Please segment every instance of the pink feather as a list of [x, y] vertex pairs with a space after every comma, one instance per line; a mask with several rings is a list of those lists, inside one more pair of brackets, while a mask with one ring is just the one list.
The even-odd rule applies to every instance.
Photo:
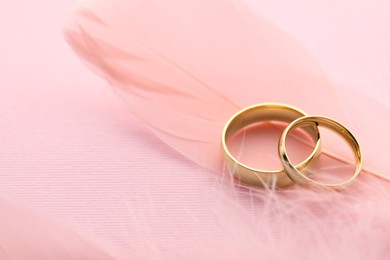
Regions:
[[[365, 171], [388, 179], [389, 164], [386, 157], [390, 142], [388, 138], [384, 138], [390, 129], [388, 106], [340, 86], [332, 84], [306, 49], [291, 37], [261, 17], [240, 1], [199, 0], [195, 1], [120, 0], [110, 1], [93, 0], [80, 5], [75, 15], [75, 20], [66, 30], [66, 38], [78, 54], [110, 82], [136, 115], [146, 122], [155, 134], [168, 144], [198, 164], [219, 172], [223, 171], [220, 149], [220, 136], [223, 126], [230, 116], [243, 107], [262, 102], [281, 102], [296, 106], [311, 114], [319, 114], [335, 118], [352, 129], [362, 145], [365, 158]], [[251, 259], [262, 256], [266, 259], [383, 259], [389, 258], [390, 233], [388, 229], [390, 209], [388, 203], [390, 193], [388, 184], [365, 173], [346, 193], [324, 192], [295, 188], [283, 191], [240, 190], [239, 194], [220, 195], [227, 191], [219, 192], [223, 214], [216, 214], [215, 225], [221, 225], [219, 240], [198, 240], [198, 245], [189, 245], [192, 259], [238, 259]], [[338, 143], [332, 142], [325, 145], [332, 152], [327, 152], [330, 158], [343, 161], [348, 156]], [[172, 250], [159, 252], [163, 258], [178, 258], [187, 251], [168, 243], [163, 246]], [[232, 200], [240, 202], [237, 210], [228, 201]], [[212, 213], [212, 205], [205, 203]], [[253, 219], [246, 215], [253, 211]], [[142, 257], [152, 257], [146, 252]]]
[[[259, 17], [240, 1], [182, 1], [174, 4], [174, 9], [166, 8], [165, 4], [154, 1], [117, 1], [113, 3], [95, 1], [86, 7], [82, 6], [76, 17], [76, 26], [67, 30], [67, 38], [77, 52], [93, 65], [98, 68], [119, 92], [136, 114], [149, 124], [157, 135], [170, 145], [199, 164], [215, 170], [221, 171], [220, 147], [220, 134], [227, 119], [239, 109], [256, 103], [267, 102], [280, 102], [295, 105], [310, 113], [327, 115], [352, 125], [364, 147], [364, 152], [368, 155], [364, 165], [376, 173], [386, 172], [390, 169], [384, 158], [386, 151], [377, 151], [383, 141], [389, 142], [371, 132], [379, 129], [385, 133], [390, 127], [386, 120], [374, 120], [380, 124], [377, 128], [363, 127], [369, 121], [378, 115], [377, 110], [387, 114], [389, 108], [377, 104], [373, 106], [370, 100], [354, 96], [351, 100], [359, 99], [360, 102], [342, 102], [341, 104], [358, 107], [341, 107], [339, 100], [344, 95], [337, 95], [333, 87], [307, 52], [290, 37]], [[350, 114], [363, 105], [364, 110]], [[355, 92], [344, 96], [357, 95]], [[332, 149], [337, 149], [337, 145], [333, 145]], [[362, 122], [362, 127], [355, 126]]]
[[334, 116], [339, 114], [340, 108], [337, 103], [329, 106], [329, 101], [336, 98], [334, 91], [323, 73], [302, 47], [287, 35], [260, 18], [239, 1], [185, 1], [169, 2], [176, 8], [167, 8], [166, 2], [154, 1], [117, 1], [108, 3], [104, 1], [96, 1], [86, 7], [81, 7], [77, 14], [74, 26], [67, 30], [67, 38], [76, 51], [103, 74], [127, 102], [134, 112], [148, 124], [158, 136], [170, 145], [199, 164], [220, 171], [221, 165], [219, 144], [221, 132], [228, 118], [241, 108], [257, 103], [266, 102], [276, 102], [289, 103], [305, 110]]

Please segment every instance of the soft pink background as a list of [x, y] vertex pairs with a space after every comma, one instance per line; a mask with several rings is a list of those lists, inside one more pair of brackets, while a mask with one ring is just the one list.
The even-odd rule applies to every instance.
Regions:
[[[221, 247], [226, 234], [215, 228], [215, 214], [210, 214], [210, 209], [219, 210], [214, 206], [229, 207], [229, 188], [221, 178], [198, 167], [177, 154], [149, 133], [142, 123], [131, 115], [105, 82], [86, 69], [63, 40], [62, 30], [71, 7], [75, 1], [53, 0], [37, 0], [25, 1], [17, 0], [4, 3], [0, 13], [1, 40], [0, 45], [0, 192], [26, 206], [59, 222], [69, 223], [130, 255], [152, 247], [148, 243], [148, 236], [160, 241], [159, 250], [172, 241], [185, 248], [201, 242], [203, 237], [216, 237], [215, 243], [202, 246]], [[390, 95], [390, 42], [389, 23], [390, 3], [384, 0], [366, 1], [319, 1], [297, 0], [258, 1], [250, 0], [254, 7], [271, 20], [300, 40], [313, 54], [333, 80], [343, 83], [379, 100], [388, 102]]]

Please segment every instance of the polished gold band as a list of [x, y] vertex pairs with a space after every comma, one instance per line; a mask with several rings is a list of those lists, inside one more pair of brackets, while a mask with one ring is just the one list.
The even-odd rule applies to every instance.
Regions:
[[[300, 183], [312, 185], [322, 188], [343, 189], [350, 185], [359, 174], [362, 168], [362, 156], [360, 147], [358, 142], [351, 132], [344, 126], [332, 119], [320, 116], [304, 116], [293, 121], [284, 131], [281, 136], [279, 143], [279, 154], [283, 165], [288, 176], [296, 183]], [[305, 126], [311, 126], [317, 128], [319, 126], [323, 126], [333, 131], [343, 137], [352, 149], [355, 157], [355, 162], [356, 166], [355, 171], [351, 178], [341, 183], [332, 183], [330, 184], [317, 182], [308, 177], [306, 173], [302, 173], [300, 168], [294, 166], [289, 159], [286, 149], [286, 139], [289, 133], [294, 129], [298, 127], [302, 127]]]
[[[230, 153], [226, 143], [232, 136], [240, 130], [250, 125], [264, 121], [277, 121], [289, 123], [299, 118], [306, 116], [306, 113], [296, 108], [284, 104], [270, 103], [265, 103], [252, 106], [242, 110], [235, 114], [226, 124], [222, 136], [222, 147], [226, 164], [232, 174], [241, 182], [252, 186], [265, 187], [275, 186], [278, 187], [284, 187], [292, 185], [294, 182], [285, 173], [284, 169], [271, 171], [255, 169], [240, 162]], [[315, 143], [315, 146], [312, 153], [302, 162], [297, 165], [296, 169], [300, 170], [305, 168], [309, 163], [313, 162], [320, 152], [320, 140], [317, 127], [314, 125], [311, 127], [305, 128], [304, 131], [312, 138]]]

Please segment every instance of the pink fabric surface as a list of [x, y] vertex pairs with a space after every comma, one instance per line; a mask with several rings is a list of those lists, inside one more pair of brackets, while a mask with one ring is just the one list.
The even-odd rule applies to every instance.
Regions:
[[[180, 243], [181, 237], [190, 237], [183, 244], [191, 245], [191, 236], [194, 232], [187, 223], [189, 217], [199, 219], [199, 227], [213, 224], [212, 216], [200, 204], [215, 186], [216, 176], [212, 174], [204, 174], [203, 170], [179, 157], [150, 133], [139, 120], [133, 118], [125, 106], [105, 83], [87, 70], [66, 44], [63, 38], [62, 29], [73, 2], [65, 1], [14, 1], [1, 11], [1, 29], [3, 33], [0, 51], [1, 81], [0, 109], [1, 117], [0, 136], [1, 140], [0, 159], [1, 193], [34, 210], [59, 222], [71, 224], [105, 242], [113, 244], [129, 256], [143, 251], [148, 244], [147, 236], [160, 237], [162, 245], [173, 241]], [[136, 222], [139, 230], [128, 229], [129, 224], [132, 228]], [[205, 236], [209, 229], [204, 228]]]
[[[237, 231], [217, 229], [215, 221], [222, 217], [217, 212], [228, 212], [233, 207], [250, 207], [253, 201], [245, 196], [239, 204], [232, 203], [229, 199], [234, 192], [226, 180], [197, 166], [183, 158], [152, 135], [142, 122], [132, 116], [103, 80], [99, 79], [84, 66], [73, 53], [63, 39], [62, 28], [73, 1], [55, 0], [16, 1], [7, 2], [0, 12], [0, 29], [2, 33], [0, 45], [0, 184], [0, 193], [33, 210], [55, 221], [71, 225], [113, 248], [128, 259], [144, 256], [143, 250], [148, 249], [149, 258], [157, 258], [160, 251], [175, 245], [190, 250], [194, 242], [209, 250], [224, 249], [227, 256], [230, 250], [224, 248], [225, 242]], [[377, 0], [369, 4], [365, 1], [324, 1], [316, 2], [301, 0], [295, 2], [279, 0], [275, 1], [251, 1], [256, 8], [303, 43], [315, 56], [333, 80], [342, 82], [378, 100], [387, 102], [390, 97], [389, 85], [390, 79], [390, 36], [388, 31], [390, 3]], [[224, 222], [235, 221], [237, 217], [233, 214], [222, 218]], [[204, 240], [210, 236], [214, 240]]]

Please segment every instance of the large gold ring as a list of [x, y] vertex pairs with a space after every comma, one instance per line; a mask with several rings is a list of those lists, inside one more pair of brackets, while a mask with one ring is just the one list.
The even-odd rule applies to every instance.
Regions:
[[[244, 109], [235, 114], [226, 124], [222, 136], [222, 147], [226, 164], [232, 174], [241, 182], [252, 186], [265, 187], [269, 187], [273, 186], [280, 187], [286, 187], [295, 183], [286, 174], [284, 169], [276, 170], [262, 170], [253, 168], [238, 161], [230, 152], [226, 143], [233, 135], [249, 125], [264, 121], [277, 121], [289, 123], [306, 115], [304, 112], [296, 108], [284, 104], [270, 103], [265, 103], [252, 106]], [[320, 154], [320, 136], [316, 124], [311, 127], [305, 128], [304, 130], [311, 138], [315, 142], [315, 146], [311, 154], [303, 161], [295, 167], [300, 170], [306, 167], [310, 163], [315, 161], [314, 159]]]
[[[344, 189], [351, 184], [361, 171], [363, 161], [360, 147], [358, 142], [351, 132], [341, 124], [332, 119], [320, 116], [305, 116], [297, 119], [287, 126], [281, 136], [279, 142], [279, 154], [286, 173], [295, 183], [310, 184], [322, 188], [330, 188], [339, 190]], [[330, 183], [330, 184], [318, 182], [308, 177], [307, 174], [303, 174], [298, 167], [294, 166], [289, 159], [286, 149], [286, 139], [289, 133], [294, 129], [303, 126], [314, 126], [317, 130], [318, 126], [323, 126], [333, 131], [343, 137], [349, 145], [354, 153], [356, 166], [354, 174], [347, 180], [341, 183]]]

